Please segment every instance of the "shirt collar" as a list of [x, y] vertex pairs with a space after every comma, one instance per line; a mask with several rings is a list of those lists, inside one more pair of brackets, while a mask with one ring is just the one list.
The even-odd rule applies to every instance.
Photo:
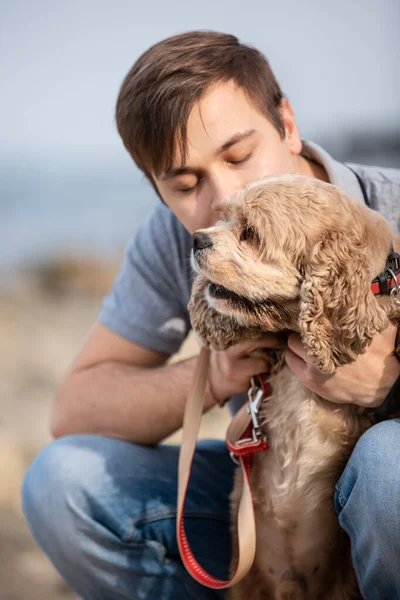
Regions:
[[360, 185], [354, 172], [348, 168], [345, 164], [337, 161], [331, 157], [329, 153], [313, 142], [306, 140], [302, 140], [303, 144], [302, 152], [302, 156], [315, 161], [323, 166], [328, 174], [329, 182], [334, 185], [340, 187], [345, 194], [364, 203], [364, 197]]

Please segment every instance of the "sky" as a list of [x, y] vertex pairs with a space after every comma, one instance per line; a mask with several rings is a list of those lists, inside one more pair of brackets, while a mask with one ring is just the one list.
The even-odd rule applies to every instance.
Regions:
[[51, 160], [130, 160], [117, 135], [114, 119], [114, 109], [119, 87], [125, 75], [138, 56], [151, 45], [168, 36], [192, 29], [212, 29], [236, 34], [242, 41], [256, 46], [266, 54], [284, 91], [294, 107], [301, 132], [310, 138], [339, 133], [350, 127], [388, 129], [400, 124], [400, 0], [294, 0], [268, 1], [204, 0], [200, 2], [151, 0], [144, 2], [117, 0], [106, 2], [99, 0], [0, 0], [0, 154], [20, 160], [41, 157]]

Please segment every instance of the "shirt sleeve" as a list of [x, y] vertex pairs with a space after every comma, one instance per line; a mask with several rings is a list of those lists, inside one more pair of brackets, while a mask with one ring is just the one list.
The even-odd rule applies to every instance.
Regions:
[[190, 321], [187, 306], [190, 297], [191, 281], [190, 254], [191, 238], [167, 207], [161, 205], [155, 210], [150, 218], [140, 226], [132, 240], [128, 243], [120, 270], [108, 295], [103, 301], [98, 320], [113, 331], [129, 340], [145, 347], [169, 354], [176, 352], [186, 337], [190, 328]]

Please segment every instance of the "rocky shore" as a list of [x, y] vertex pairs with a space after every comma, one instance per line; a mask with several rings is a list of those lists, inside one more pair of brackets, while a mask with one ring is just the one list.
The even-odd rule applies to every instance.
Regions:
[[[25, 470], [40, 449], [51, 440], [48, 430], [49, 409], [56, 389], [82, 341], [95, 319], [103, 297], [109, 288], [118, 268], [117, 264], [106, 264], [91, 260], [80, 261], [65, 259], [41, 265], [16, 278], [12, 285], [0, 290], [0, 417], [0, 600], [70, 600], [78, 598], [67, 587], [56, 573], [47, 559], [33, 541], [21, 512], [20, 501], [20, 487]], [[203, 418], [201, 437], [222, 437], [225, 430], [228, 414], [217, 407]], [[190, 336], [173, 360], [193, 355], [198, 351], [195, 341]], [[177, 432], [167, 442], [179, 442], [181, 432]]]

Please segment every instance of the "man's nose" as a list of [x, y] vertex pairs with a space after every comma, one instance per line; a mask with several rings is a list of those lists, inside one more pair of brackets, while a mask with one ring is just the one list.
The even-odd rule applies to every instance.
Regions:
[[214, 196], [211, 205], [212, 211], [219, 216], [224, 214], [225, 209], [226, 211], [227, 203], [227, 199], [229, 196], [228, 194], [224, 196], [218, 195], [219, 196]]
[[194, 252], [208, 248], [212, 247], [213, 244], [211, 239], [210, 236], [204, 233], [200, 232], [193, 234], [193, 250]]
[[212, 197], [211, 207], [213, 212], [219, 216], [223, 215], [227, 208], [228, 204], [228, 200], [240, 190], [242, 186], [240, 181], [236, 179], [228, 181], [221, 177], [220, 179], [214, 180], [213, 184]]

